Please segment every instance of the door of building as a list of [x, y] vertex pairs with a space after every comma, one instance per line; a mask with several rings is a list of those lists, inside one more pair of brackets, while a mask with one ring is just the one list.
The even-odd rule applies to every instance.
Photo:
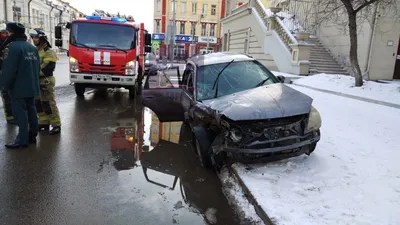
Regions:
[[394, 72], [393, 79], [400, 79], [400, 37], [399, 40], [398, 49], [396, 57], [395, 68]]

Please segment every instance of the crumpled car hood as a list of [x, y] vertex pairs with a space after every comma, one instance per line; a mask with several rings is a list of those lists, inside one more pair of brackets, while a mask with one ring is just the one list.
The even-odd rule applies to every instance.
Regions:
[[203, 101], [204, 105], [209, 107], [214, 110], [219, 114], [223, 114], [228, 118], [235, 121], [244, 120], [256, 120], [269, 119], [292, 116], [309, 113], [311, 108], [313, 99], [310, 97], [302, 93], [283, 84], [273, 84], [252, 89], [213, 99]]

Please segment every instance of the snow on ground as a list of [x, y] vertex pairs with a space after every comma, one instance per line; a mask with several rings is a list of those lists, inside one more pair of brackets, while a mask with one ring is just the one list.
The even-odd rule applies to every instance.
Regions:
[[346, 94], [387, 102], [395, 104], [400, 104], [400, 83], [396, 82], [380, 83], [373, 81], [366, 81], [362, 87], [355, 87], [354, 77], [343, 75], [338, 75], [319, 74], [315, 75], [309, 76], [299, 79], [293, 79], [293, 83], [296, 84], [304, 85], [316, 88], [333, 91], [340, 92]]
[[296, 75], [292, 74], [286, 73], [275, 71], [270, 71], [276, 76], [281, 75], [285, 77], [292, 78], [304, 78], [305, 76]]
[[253, 206], [249, 202], [245, 196], [244, 192], [234, 177], [230, 175], [228, 169], [224, 169], [219, 173], [219, 177], [223, 185], [223, 191], [230, 203], [235, 209], [240, 216], [242, 220], [241, 222], [244, 224], [260, 225], [264, 223], [259, 217], [256, 212]]
[[319, 111], [322, 118], [321, 139], [314, 153], [309, 156], [302, 156], [269, 164], [251, 165], [253, 169], [249, 171], [244, 164], [234, 165], [240, 176], [258, 201], [273, 221], [280, 225], [323, 225], [327, 224], [356, 225], [400, 225], [400, 138], [400, 110], [388, 107], [325, 93], [297, 86], [290, 85], [294, 88], [305, 93], [314, 98], [313, 104]]

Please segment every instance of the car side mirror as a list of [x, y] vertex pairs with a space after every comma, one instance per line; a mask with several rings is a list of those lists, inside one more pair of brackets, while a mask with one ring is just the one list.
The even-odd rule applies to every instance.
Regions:
[[66, 23], [66, 28], [69, 29], [71, 28], [71, 23], [69, 22]]
[[55, 46], [60, 47], [64, 46], [63, 45], [63, 40], [62, 40], [58, 39], [60, 40], [55, 40]]
[[145, 36], [145, 45], [150, 46], [148, 45], [152, 45], [151, 44], [152, 35], [148, 33], [146, 33]]
[[278, 75], [277, 78], [281, 83], [284, 83], [285, 81], [285, 77], [281, 75]]
[[66, 53], [67, 57], [69, 57], [69, 50], [67, 50]]
[[62, 39], [62, 27], [60, 26], [55, 26], [55, 38], [58, 39]]
[[152, 51], [152, 47], [150, 46], [146, 46], [144, 47], [145, 49], [145, 53], [151, 53]]

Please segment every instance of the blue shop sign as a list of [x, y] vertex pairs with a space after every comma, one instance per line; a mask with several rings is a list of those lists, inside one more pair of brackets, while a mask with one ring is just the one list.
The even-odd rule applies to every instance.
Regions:
[[178, 42], [197, 42], [197, 36], [187, 35], [176, 35], [175, 37], [175, 41]]
[[156, 33], [152, 34], [152, 40], [165, 40], [165, 34], [161, 33]]

